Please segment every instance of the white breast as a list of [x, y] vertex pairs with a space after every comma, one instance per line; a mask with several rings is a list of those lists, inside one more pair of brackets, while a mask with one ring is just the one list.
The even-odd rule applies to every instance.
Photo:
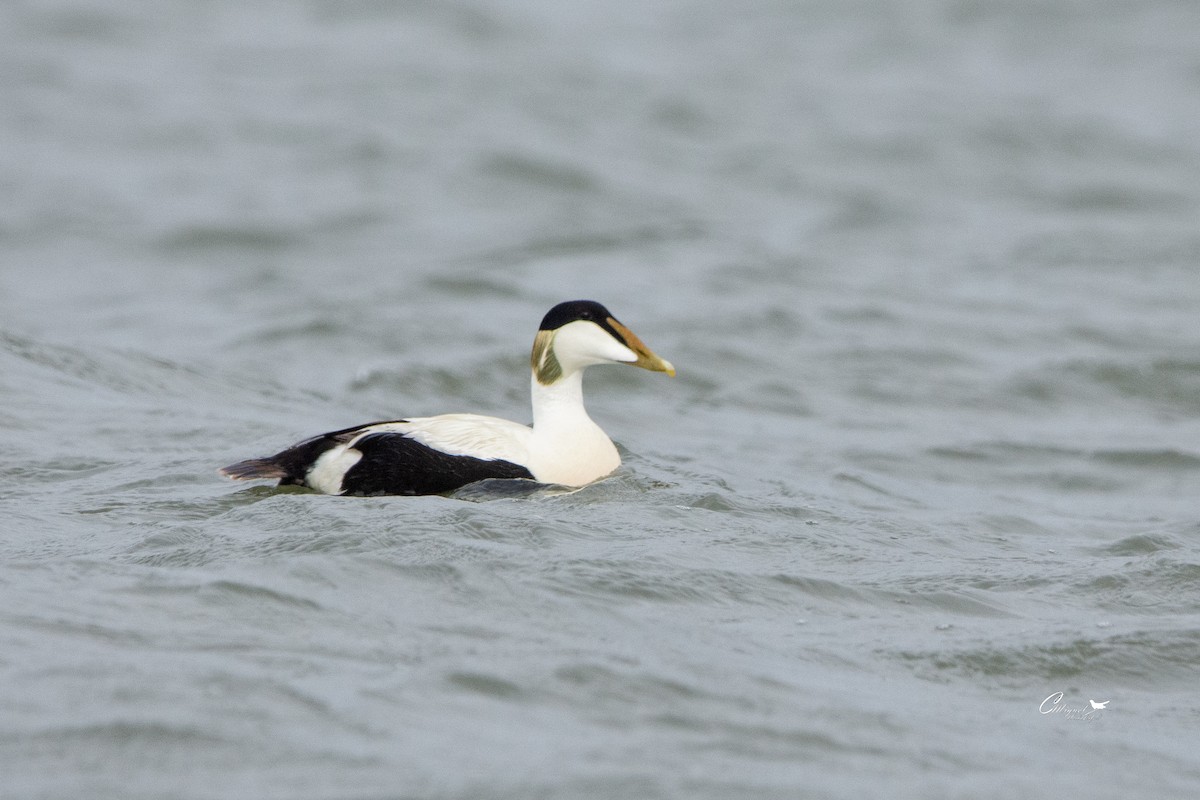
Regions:
[[582, 486], [610, 474], [620, 465], [620, 457], [616, 448], [607, 435], [594, 424], [588, 427], [581, 427], [569, 432], [560, 432], [554, 437], [537, 435], [543, 431], [537, 431], [531, 444], [531, 457], [526, 466], [539, 482], [572, 486]]

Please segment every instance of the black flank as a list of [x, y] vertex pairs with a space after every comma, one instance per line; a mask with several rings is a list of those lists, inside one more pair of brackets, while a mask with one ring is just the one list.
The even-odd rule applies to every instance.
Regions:
[[395, 432], [381, 432], [365, 436], [353, 446], [363, 454], [361, 459], [347, 471], [342, 480], [344, 494], [361, 495], [420, 495], [444, 493], [484, 479], [533, 479], [532, 474], [523, 466], [503, 460], [485, 460], [472, 457], [450, 455]]

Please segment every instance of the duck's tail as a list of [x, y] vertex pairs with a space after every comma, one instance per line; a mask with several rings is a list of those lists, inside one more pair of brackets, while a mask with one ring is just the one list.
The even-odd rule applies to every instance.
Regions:
[[235, 480], [254, 480], [271, 479], [284, 480], [290, 477], [288, 469], [273, 457], [268, 457], [244, 460], [219, 469], [218, 473]]

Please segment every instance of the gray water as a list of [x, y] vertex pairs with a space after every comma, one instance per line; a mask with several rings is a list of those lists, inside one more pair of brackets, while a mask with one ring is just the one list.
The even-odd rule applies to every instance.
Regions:
[[[27, 2], [0, 5], [0, 796], [16, 798], [841, 798], [1194, 797], [1200, 795], [1200, 514], [1200, 5], [1193, 2], [612, 2]], [[618, 474], [576, 493], [515, 497], [487, 489], [429, 498], [337, 498], [223, 481], [214, 469], [320, 432], [385, 417], [469, 410], [528, 420], [527, 355], [539, 317], [558, 300], [599, 299], [680, 371], [677, 379], [612, 366], [588, 373], [588, 408], [625, 452]]]

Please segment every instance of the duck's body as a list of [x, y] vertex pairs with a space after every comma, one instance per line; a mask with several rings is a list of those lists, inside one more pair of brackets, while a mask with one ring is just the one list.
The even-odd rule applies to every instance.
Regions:
[[601, 305], [587, 300], [559, 304], [546, 315], [535, 340], [531, 361], [532, 427], [494, 417], [471, 414], [450, 414], [373, 423], [313, 437], [270, 457], [243, 461], [220, 470], [233, 479], [278, 479], [281, 484], [303, 485], [328, 494], [432, 494], [446, 492], [487, 478], [520, 479], [578, 487], [608, 475], [621, 463], [613, 442], [587, 414], [582, 399], [582, 375], [587, 366], [602, 363], [626, 363], [674, 375], [674, 367], [653, 353]]

